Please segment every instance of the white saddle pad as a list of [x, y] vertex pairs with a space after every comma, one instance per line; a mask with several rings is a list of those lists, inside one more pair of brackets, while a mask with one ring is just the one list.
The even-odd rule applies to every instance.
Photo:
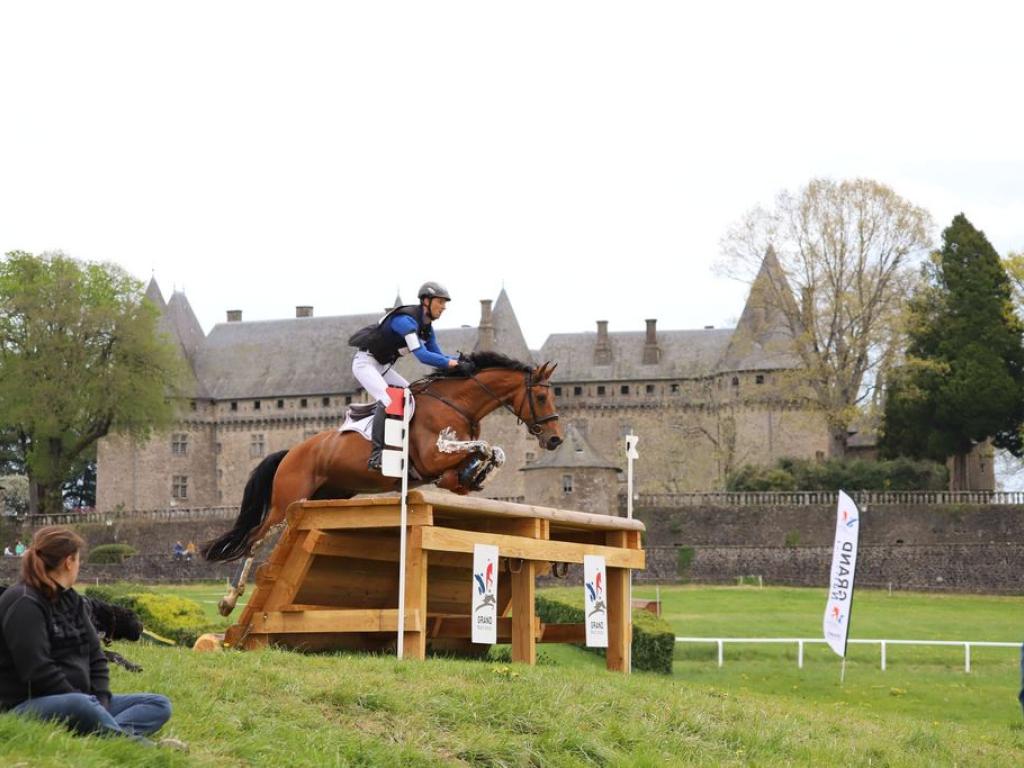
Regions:
[[[365, 440], [372, 441], [372, 425], [373, 419], [372, 415], [359, 420], [353, 420], [349, 412], [347, 410], [345, 420], [338, 432], [358, 432]], [[410, 407], [410, 421], [415, 412], [415, 398], [411, 398]]]

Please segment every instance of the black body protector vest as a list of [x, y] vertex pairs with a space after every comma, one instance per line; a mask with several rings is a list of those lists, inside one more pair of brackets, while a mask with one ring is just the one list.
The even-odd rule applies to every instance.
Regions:
[[364, 327], [351, 336], [348, 343], [362, 351], [367, 351], [379, 362], [386, 365], [394, 363], [400, 356], [400, 350], [406, 346], [405, 340], [390, 328], [390, 320], [398, 315], [404, 315], [413, 319], [417, 325], [416, 334], [423, 344], [430, 338], [431, 326], [422, 322], [422, 307], [418, 305], [405, 305], [391, 310], [377, 324]]

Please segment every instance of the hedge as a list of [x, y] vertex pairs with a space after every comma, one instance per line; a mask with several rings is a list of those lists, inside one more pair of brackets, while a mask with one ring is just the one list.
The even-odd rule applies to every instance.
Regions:
[[192, 600], [176, 596], [158, 594], [144, 587], [124, 583], [102, 586], [89, 586], [85, 595], [135, 610], [143, 622], [144, 628], [183, 645], [191, 646], [202, 633], [223, 629], [208, 622], [200, 605]]
[[137, 553], [137, 550], [129, 544], [103, 544], [95, 547], [89, 551], [87, 562], [91, 564], [120, 564]]
[[813, 461], [802, 459], [782, 458], [773, 466], [744, 465], [726, 478], [726, 490], [732, 492], [755, 491], [811, 491], [860, 490], [883, 491], [944, 490], [948, 485], [948, 471], [945, 466], [932, 462], [900, 458], [886, 461], [844, 460]]
[[[667, 674], [672, 674], [672, 662], [675, 643], [675, 636], [670, 625], [664, 620], [648, 611], [634, 610], [632, 614], [633, 631], [632, 648], [632, 666], [634, 671], [649, 671]], [[536, 611], [542, 622], [552, 624], [575, 623], [583, 623], [585, 619], [584, 610], [576, 605], [541, 595], [536, 596]], [[595, 648], [590, 651], [605, 655], [605, 649]]]

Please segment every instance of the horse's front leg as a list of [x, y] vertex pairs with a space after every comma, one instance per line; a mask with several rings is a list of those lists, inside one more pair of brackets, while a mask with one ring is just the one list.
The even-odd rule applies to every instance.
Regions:
[[492, 447], [484, 440], [459, 440], [453, 428], [447, 427], [439, 433], [436, 443], [437, 451], [442, 454], [467, 454], [467, 459], [463, 461], [455, 468], [446, 472], [438, 482], [439, 486], [458, 493], [480, 490], [487, 477], [493, 470], [502, 466], [505, 461], [505, 453], [499, 446]]

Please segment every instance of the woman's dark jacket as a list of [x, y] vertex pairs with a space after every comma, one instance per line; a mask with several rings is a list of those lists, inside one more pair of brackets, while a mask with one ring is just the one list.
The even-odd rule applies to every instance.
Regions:
[[0, 598], [0, 710], [9, 709], [30, 698], [77, 692], [95, 695], [105, 706], [109, 706], [110, 698], [108, 665], [84, 600], [74, 589], [61, 589], [56, 603], [52, 602], [43, 594], [27, 584], [19, 583], [4, 591]]

